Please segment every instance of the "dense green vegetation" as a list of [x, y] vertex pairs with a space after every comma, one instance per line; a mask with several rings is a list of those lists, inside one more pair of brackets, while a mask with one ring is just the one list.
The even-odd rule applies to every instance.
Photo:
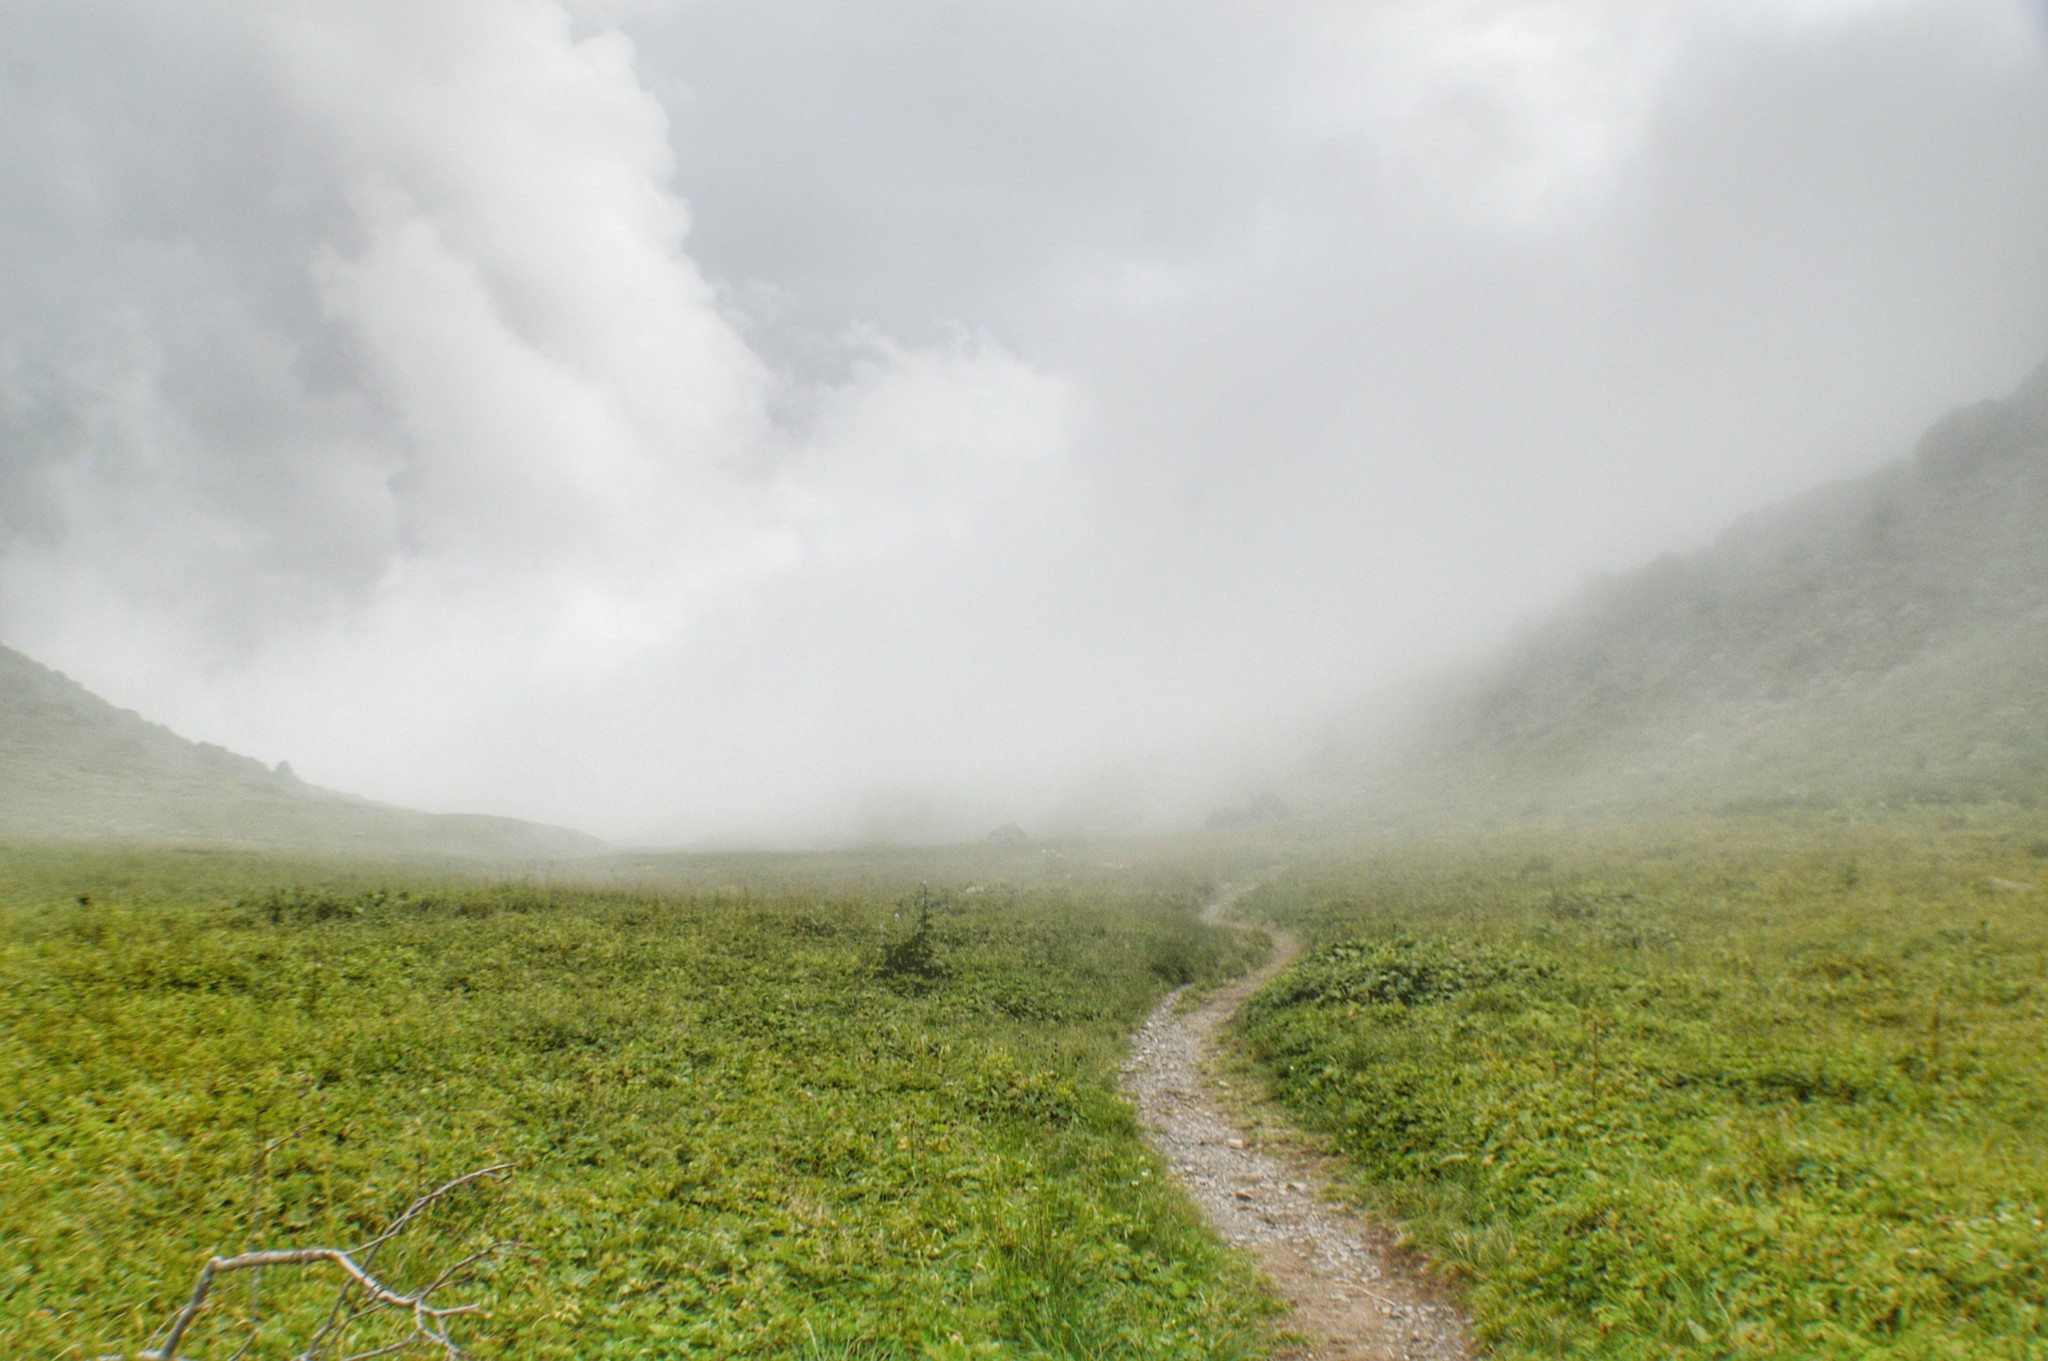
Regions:
[[[0, 1355], [83, 1356], [141, 1348], [211, 1251], [360, 1239], [431, 1183], [503, 1159], [520, 1169], [392, 1245], [378, 1265], [409, 1283], [491, 1236], [522, 1242], [456, 1294], [490, 1308], [466, 1333], [480, 1356], [1233, 1357], [1262, 1351], [1264, 1298], [1169, 1187], [1112, 1086], [1127, 1031], [1166, 987], [1238, 970], [1249, 945], [1193, 915], [1203, 886], [1193, 878], [1091, 868], [1039, 852], [1043, 874], [936, 889], [922, 913], [913, 876], [870, 857], [848, 885], [755, 858], [745, 868], [776, 888], [576, 888], [424, 880], [397, 872], [216, 854], [12, 849], [0, 859]], [[259, 1356], [306, 1336], [331, 1299], [331, 1282], [275, 1268], [261, 1278]], [[235, 1279], [184, 1350], [222, 1358], [241, 1345], [250, 1284]]]
[[[1456, 679], [1405, 725], [1406, 740], [1360, 768], [1334, 762], [1347, 797], [1406, 814], [1427, 803], [1462, 813], [1483, 805], [1517, 816], [1637, 816], [1643, 807], [1714, 809], [1762, 801], [1825, 807], [1846, 800], [2048, 802], [2048, 532], [2048, 365], [2008, 398], [1955, 412], [1926, 433], [1915, 456], [1743, 518], [1705, 547], [1596, 582], [1523, 639]], [[1366, 727], [1385, 728], [1377, 710]]]
[[[1269, 1346], [1261, 1293], [1166, 1184], [1112, 1085], [1128, 1030], [1165, 988], [1241, 969], [1255, 942], [1196, 920], [1206, 876], [1031, 849], [618, 861], [602, 886], [437, 879], [415, 870], [206, 852], [15, 850], [0, 861], [0, 1355], [83, 1356], [141, 1348], [213, 1250], [359, 1239], [434, 1181], [504, 1159], [518, 1175], [456, 1201], [380, 1263], [409, 1282], [492, 1237], [520, 1240], [457, 1292], [490, 1308], [467, 1332], [481, 1356], [1253, 1357]], [[1981, 808], [1389, 837], [1371, 851], [1306, 847], [1240, 909], [1301, 931], [1310, 946], [1242, 1015], [1246, 1059], [1349, 1158], [1355, 1192], [1457, 1278], [1494, 1357], [2048, 1359], [2048, 816]], [[304, 1337], [332, 1297], [326, 1281], [273, 1269], [260, 1282], [262, 1346]], [[252, 1295], [241, 1281], [226, 1286], [187, 1353], [223, 1357], [241, 1344]], [[944, 877], [921, 904], [916, 872]]]
[[2048, 820], [2035, 813], [1969, 813], [1703, 822], [1628, 832], [1549, 831], [1400, 841], [1287, 873], [1245, 907], [1301, 930], [1310, 948], [1241, 1014], [1241, 1036], [1286, 1101], [1349, 1155], [1362, 1199], [1405, 1222], [1411, 1241], [1468, 1282], [1467, 1299], [1498, 1357], [2048, 1358], [2048, 1326]]

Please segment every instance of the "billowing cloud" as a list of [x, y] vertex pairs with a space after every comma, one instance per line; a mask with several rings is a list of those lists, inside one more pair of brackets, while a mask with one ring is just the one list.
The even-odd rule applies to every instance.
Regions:
[[608, 832], [756, 838], [959, 832], [1016, 816], [1049, 824], [1185, 814], [1284, 760], [1313, 715], [1472, 647], [1590, 572], [1696, 538], [1750, 505], [1894, 454], [1943, 405], [1996, 392], [2048, 350], [2048, 47], [2017, 0], [1519, 0], [959, 6], [941, 1], [359, 1], [19, 4], [0, 17], [0, 253], [0, 636], [176, 726], [385, 798], [544, 816]]
[[[239, 56], [224, 92], [164, 88], [176, 117], [155, 126], [104, 115], [41, 177], [90, 181], [14, 246], [21, 258], [74, 269], [39, 309], [16, 308], [4, 370], [14, 515], [6, 580], [12, 626], [97, 670], [187, 669], [186, 709], [275, 708], [320, 746], [375, 724], [395, 744], [503, 706], [524, 719], [529, 689], [615, 674], [777, 575], [861, 563], [913, 539], [962, 535], [991, 502], [1057, 466], [1064, 399], [1060, 383], [971, 332], [920, 348], [854, 335], [838, 380], [800, 385], [776, 374], [742, 337], [686, 246], [688, 210], [674, 189], [667, 112], [638, 82], [630, 40], [613, 30], [578, 37], [560, 4], [216, 6], [191, 20]], [[144, 49], [162, 32], [145, 10], [50, 16], [34, 50], [93, 62], [86, 35]], [[218, 180], [158, 200], [140, 167], [194, 165]], [[84, 227], [100, 250], [67, 262], [63, 238]]]

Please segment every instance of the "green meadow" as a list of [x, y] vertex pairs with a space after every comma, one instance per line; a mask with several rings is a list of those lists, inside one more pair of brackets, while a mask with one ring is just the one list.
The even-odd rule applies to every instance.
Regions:
[[[1166, 989], [1239, 971], [1252, 944], [1195, 918], [1206, 885], [1184, 874], [1084, 869], [1043, 853], [1030, 880], [958, 881], [924, 891], [900, 860], [693, 862], [693, 867], [635, 867], [640, 887], [486, 883], [412, 871], [218, 854], [13, 848], [0, 865], [0, 1356], [133, 1355], [184, 1299], [208, 1254], [265, 1246], [360, 1243], [428, 1187], [487, 1164], [513, 1163], [512, 1176], [452, 1195], [376, 1257], [377, 1270], [409, 1289], [479, 1249], [493, 1248], [436, 1297], [488, 1310], [450, 1321], [451, 1335], [480, 1357], [1238, 1357], [1262, 1354], [1270, 1307], [1243, 1266], [1213, 1244], [1145, 1146], [1114, 1085], [1126, 1034]], [[314, 1266], [224, 1278], [181, 1355], [292, 1355], [332, 1306], [335, 1278]], [[346, 1351], [403, 1339], [403, 1320], [368, 1320]]]
[[[1244, 1260], [1218, 1247], [1147, 1148], [1114, 1083], [1132, 1027], [1170, 987], [1216, 983], [1256, 962], [1263, 939], [1198, 919], [1211, 885], [1253, 863], [1281, 863], [1237, 910], [1301, 934], [1305, 952], [1240, 1013], [1237, 1059], [1344, 1157], [1347, 1193], [1387, 1217], [1455, 1283], [1492, 1358], [2048, 1358], [2048, 816], [1981, 806], [1389, 834], [1375, 840], [1095, 849], [616, 859], [574, 883], [484, 881], [439, 869], [198, 852], [14, 848], [0, 867], [0, 1356], [135, 1355], [174, 1311], [210, 1253], [365, 1240], [429, 1186], [497, 1162], [513, 1175], [454, 1193], [377, 1257], [378, 1272], [406, 1289], [483, 1250], [440, 1297], [482, 1307], [450, 1329], [478, 1357], [1254, 1358], [1273, 1352], [1273, 1306]], [[333, 1276], [317, 1266], [222, 1279], [183, 1356], [292, 1356], [334, 1304]], [[387, 1315], [359, 1327], [356, 1350], [404, 1338], [405, 1321]]]
[[1345, 1154], [1357, 1198], [1404, 1223], [1408, 1240], [1458, 1280], [1492, 1355], [1502, 1358], [2048, 1358], [2048, 817], [1982, 806], [1967, 810], [1699, 819], [1604, 832], [1565, 828], [1391, 838], [1375, 850], [1313, 857], [1268, 884], [1243, 908], [1302, 933], [1305, 953], [1239, 1015], [1238, 1038], [1289, 1108]]

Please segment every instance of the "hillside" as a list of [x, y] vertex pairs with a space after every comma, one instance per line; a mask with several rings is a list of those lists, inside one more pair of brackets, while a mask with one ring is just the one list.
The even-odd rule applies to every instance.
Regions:
[[2009, 799], [2031, 803], [2048, 796], [2048, 364], [2009, 397], [1957, 410], [1929, 429], [1910, 458], [1741, 520], [1706, 548], [1603, 581], [1428, 711], [1419, 738], [1372, 764], [1375, 801], [1450, 803], [1527, 814], [1645, 803], [1702, 806], [1867, 800]]
[[0, 646], [0, 840], [110, 840], [139, 843], [203, 843], [381, 856], [426, 855], [497, 859], [547, 859], [600, 853], [604, 843], [573, 831], [497, 817], [427, 814], [358, 799], [305, 785], [282, 764], [277, 770], [208, 743], [193, 743], [130, 712], [117, 709], [71, 680]]

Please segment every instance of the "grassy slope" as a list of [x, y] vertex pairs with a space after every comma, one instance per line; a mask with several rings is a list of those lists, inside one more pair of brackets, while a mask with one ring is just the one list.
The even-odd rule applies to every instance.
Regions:
[[1303, 1118], [1335, 1135], [1368, 1202], [1406, 1221], [1413, 1242], [1468, 1279], [1475, 1316], [1500, 1357], [2048, 1358], [2048, 1025], [2048, 821], [2035, 813], [1970, 814], [1708, 820], [1622, 830], [1532, 830], [1482, 837], [1417, 838], [1296, 870], [1260, 892], [1249, 908], [1304, 929], [1315, 948], [1256, 999], [1241, 1030], [1252, 1054]]
[[1955, 413], [1928, 433], [1914, 459], [1746, 519], [1701, 552], [1658, 562], [1600, 585], [1429, 714], [1425, 739], [1370, 771], [1392, 799], [1490, 805], [1513, 814], [1748, 803], [2048, 798], [2048, 418], [2048, 366], [2011, 398]]
[[426, 854], [509, 859], [574, 857], [600, 852], [603, 844], [577, 833], [503, 818], [418, 813], [332, 794], [215, 746], [193, 743], [101, 700], [71, 681], [8, 649], [0, 648], [0, 838], [223, 843], [381, 856]]
[[[522, 1170], [383, 1265], [407, 1277], [487, 1225], [531, 1247], [464, 1293], [492, 1307], [473, 1333], [480, 1356], [1231, 1357], [1259, 1350], [1261, 1298], [1162, 1180], [1113, 1084], [1125, 1034], [1165, 986], [1236, 967], [1237, 937], [1197, 923], [1193, 880], [1127, 872], [1106, 877], [1053, 858], [1032, 883], [940, 894], [933, 932], [942, 977], [882, 976], [883, 947], [909, 939], [903, 892], [918, 871], [868, 858], [845, 888], [801, 863], [751, 859], [750, 874], [786, 889], [584, 891], [384, 878], [370, 868], [219, 854], [40, 850], [0, 857], [0, 1314], [0, 1355], [45, 1356], [138, 1347], [213, 1249], [353, 1238], [431, 1181], [501, 1158]], [[305, 1330], [327, 1295], [266, 1274], [262, 1355]], [[247, 1297], [238, 1282], [194, 1352], [231, 1352]], [[259, 1178], [250, 1176], [259, 1142], [283, 1137]]]

